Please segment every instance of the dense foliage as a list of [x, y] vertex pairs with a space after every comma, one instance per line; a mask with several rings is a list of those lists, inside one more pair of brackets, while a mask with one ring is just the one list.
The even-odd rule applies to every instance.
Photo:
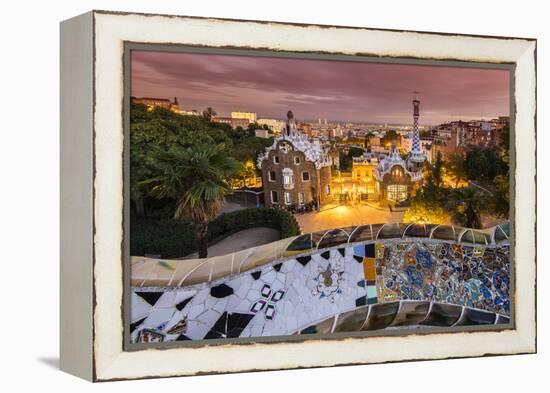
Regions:
[[353, 157], [358, 157], [363, 155], [365, 151], [366, 150], [356, 147], [351, 146], [353, 147], [349, 147], [349, 151], [346, 153], [340, 152], [339, 158], [340, 168], [341, 171], [351, 171], [353, 162]]
[[501, 157], [497, 148], [496, 147], [484, 148], [476, 146], [466, 152], [464, 163], [464, 168], [468, 179], [472, 180], [487, 181], [491, 181], [497, 176], [505, 173], [508, 168], [507, 164]]
[[394, 130], [388, 130], [382, 138], [381, 137], [380, 144], [383, 146], [390, 145], [395, 142], [396, 142], [399, 137], [398, 133]]
[[189, 147], [183, 147], [174, 145], [165, 150], [158, 148], [152, 151], [153, 158], [151, 167], [157, 175], [141, 182], [147, 187], [150, 196], [160, 199], [169, 198], [176, 201], [173, 219], [192, 222], [195, 226], [199, 253], [199, 258], [205, 258], [207, 254], [208, 243], [207, 232], [209, 223], [218, 215], [222, 207], [225, 196], [232, 192], [228, 180], [238, 172], [239, 164], [235, 159], [226, 155], [223, 144], [216, 145], [199, 144]]
[[[195, 227], [192, 223], [169, 219], [155, 219], [133, 216], [131, 220], [130, 234], [131, 232], [130, 249], [131, 255], [159, 255], [163, 258], [178, 258], [197, 251], [196, 232]], [[256, 227], [268, 227], [278, 230], [282, 238], [294, 236], [300, 233], [299, 225], [293, 215], [285, 211], [265, 208], [251, 208], [223, 214], [212, 221], [208, 227], [208, 241], [213, 243], [241, 230]]]
[[245, 168], [246, 161], [254, 163], [259, 152], [274, 142], [271, 138], [258, 138], [254, 136], [254, 129], [261, 126], [251, 125], [246, 131], [239, 127], [235, 131], [227, 124], [213, 122], [209, 121], [216, 112], [211, 108], [206, 108], [204, 116], [191, 116], [181, 115], [160, 107], [149, 111], [145, 105], [139, 104], [132, 104], [130, 114], [130, 188], [133, 207], [140, 216], [158, 216], [168, 218], [173, 214], [176, 201], [169, 198], [159, 201], [148, 198], [149, 194], [147, 187], [144, 181], [160, 175], [155, 169], [153, 152], [157, 150], [167, 150], [174, 146], [184, 148], [200, 144], [213, 145], [224, 145], [224, 154], [234, 158], [242, 164], [240, 170], [234, 177], [243, 177], [243, 170], [249, 175], [251, 167]]
[[[257, 173], [255, 162], [258, 154], [273, 143], [272, 139], [255, 137], [255, 129], [262, 128], [257, 124], [252, 124], [246, 129], [239, 127], [235, 129], [228, 125], [211, 121], [217, 112], [211, 107], [205, 109], [202, 116], [186, 116], [158, 107], [151, 110], [144, 105], [132, 104], [130, 116], [130, 190], [133, 216], [141, 218], [176, 219], [182, 223], [163, 220], [156, 222], [142, 219], [144, 230], [135, 226], [132, 238], [133, 248], [137, 253], [137, 240], [152, 250], [146, 253], [155, 253], [154, 248], [177, 247], [167, 252], [170, 256], [188, 248], [189, 239], [195, 239], [201, 259], [207, 256], [209, 223], [220, 213], [225, 195], [232, 192], [231, 185], [233, 180], [254, 177]], [[151, 244], [150, 239], [158, 241], [158, 246]], [[164, 228], [169, 228], [174, 231], [166, 234]], [[193, 236], [189, 236], [189, 227], [193, 230]], [[184, 235], [181, 239], [173, 233]], [[158, 238], [155, 231], [163, 235]], [[175, 244], [182, 244], [183, 250]], [[146, 229], [153, 228], [153, 232]]]
[[[410, 202], [410, 209], [405, 215], [403, 220], [409, 222], [419, 222], [442, 223], [446, 215], [450, 215], [452, 222], [458, 225], [475, 228], [481, 228], [482, 224], [481, 217], [483, 213], [493, 214], [497, 216], [507, 217], [509, 210], [509, 181], [508, 152], [505, 146], [483, 148], [475, 146], [463, 153], [453, 153], [447, 161], [443, 161], [439, 152], [434, 163], [426, 166], [426, 174], [424, 183]], [[445, 173], [453, 179], [451, 186], [443, 180]], [[460, 181], [468, 181], [468, 186], [458, 187]]]

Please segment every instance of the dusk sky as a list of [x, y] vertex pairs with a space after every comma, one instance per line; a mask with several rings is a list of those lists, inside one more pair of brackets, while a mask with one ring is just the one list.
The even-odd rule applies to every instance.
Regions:
[[420, 124], [433, 125], [452, 120], [468, 120], [509, 115], [509, 72], [505, 70], [387, 64], [356, 62], [260, 57], [133, 51], [132, 56], [132, 95], [139, 97], [178, 98], [180, 107], [187, 110], [213, 107], [220, 116], [228, 116], [232, 110], [257, 112], [259, 118], [285, 118], [288, 110], [292, 110], [298, 120], [314, 120], [321, 118], [336, 121], [407, 124], [412, 121], [412, 92], [418, 89], [421, 102]]

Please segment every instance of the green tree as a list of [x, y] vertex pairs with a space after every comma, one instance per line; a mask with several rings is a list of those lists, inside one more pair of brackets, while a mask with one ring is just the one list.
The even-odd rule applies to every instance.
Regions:
[[[140, 216], [149, 215], [154, 201], [147, 197], [149, 192], [149, 185], [142, 181], [158, 175], [152, 165], [153, 157], [152, 152], [158, 149], [167, 149], [173, 146], [188, 147], [198, 144], [224, 144], [228, 155], [234, 155], [233, 143], [228, 132], [232, 128], [226, 124], [209, 122], [199, 116], [184, 116], [159, 107], [149, 112], [146, 106], [141, 104], [132, 104], [130, 112], [130, 194], [136, 213]], [[161, 200], [154, 202], [155, 208], [170, 211], [174, 208], [164, 209], [175, 201], [166, 200], [164, 204]]]
[[437, 203], [430, 203], [427, 201], [420, 199], [412, 199], [410, 208], [405, 212], [403, 219], [403, 223], [418, 223], [441, 224], [443, 223], [446, 215], [444, 209]]
[[208, 107], [204, 110], [203, 111], [203, 116], [205, 120], [210, 121], [213, 119], [211, 118], [217, 115], [217, 113], [212, 107]]
[[436, 202], [441, 200], [443, 191], [442, 188], [442, 175], [443, 163], [441, 154], [438, 150], [435, 161], [432, 165], [428, 164], [428, 173], [425, 184], [423, 186], [423, 194], [432, 201]]
[[507, 217], [509, 213], [510, 200], [509, 179], [509, 174], [495, 176], [497, 177], [493, 180], [494, 189], [493, 196], [490, 201], [490, 207], [493, 213], [499, 216]]
[[427, 164], [426, 169], [425, 181], [421, 188], [417, 191], [415, 196], [410, 199], [410, 207], [403, 218], [403, 222], [417, 222], [438, 224], [443, 222], [445, 217], [445, 204], [449, 190], [444, 187], [442, 179], [444, 163], [440, 152], [438, 152], [434, 164]]
[[238, 162], [227, 155], [223, 144], [215, 145], [200, 144], [188, 148], [173, 146], [165, 150], [157, 149], [153, 156], [152, 166], [158, 175], [142, 182], [149, 188], [150, 195], [156, 198], [169, 198], [176, 201], [174, 216], [175, 220], [189, 221], [195, 224], [199, 258], [206, 258], [208, 245], [208, 225], [219, 213], [225, 196], [231, 192], [228, 179], [236, 174], [239, 168]]
[[247, 130], [240, 127], [234, 129], [226, 124], [209, 121], [202, 116], [191, 116], [183, 115], [161, 108], [148, 111], [146, 105], [132, 104], [130, 114], [130, 181], [131, 197], [135, 211], [140, 216], [157, 216], [166, 218], [170, 216], [174, 209], [175, 201], [168, 199], [164, 201], [148, 197], [150, 185], [143, 181], [159, 175], [152, 164], [153, 156], [152, 152], [160, 148], [166, 150], [173, 146], [188, 147], [198, 144], [224, 144], [226, 154], [243, 163], [250, 161], [256, 162], [258, 154], [273, 143], [273, 138], [261, 138], [254, 136], [254, 131], [259, 125], [253, 124]]
[[449, 158], [445, 165], [446, 170], [448, 171], [455, 180], [455, 188], [459, 184], [461, 180], [467, 180], [467, 173], [465, 167], [465, 156], [461, 153], [452, 153]]
[[463, 226], [471, 228], [482, 228], [481, 213], [487, 206], [487, 202], [483, 195], [476, 189], [472, 187], [465, 187], [451, 190], [448, 200], [447, 207], [451, 214], [454, 223]]
[[483, 148], [475, 146], [466, 153], [465, 162], [464, 166], [468, 179], [485, 181], [491, 182], [497, 176], [504, 173], [508, 170], [508, 166], [501, 157], [496, 147]]
[[494, 192], [494, 196], [491, 202], [492, 211], [497, 215], [507, 217], [509, 213], [510, 198], [509, 167], [510, 130], [509, 126], [505, 126], [501, 132], [500, 140], [501, 156], [505, 166], [505, 172], [496, 176], [493, 180]]
[[505, 126], [501, 131], [500, 140], [500, 148], [502, 149], [503, 153], [503, 158], [507, 163], [508, 161], [509, 152], [510, 146], [510, 128], [509, 126]]
[[360, 148], [351, 146], [353, 147], [349, 147], [349, 150], [347, 154], [340, 152], [339, 160], [340, 162], [340, 169], [343, 171], [347, 171], [351, 170], [352, 167], [353, 157], [358, 157], [364, 154], [364, 150]]

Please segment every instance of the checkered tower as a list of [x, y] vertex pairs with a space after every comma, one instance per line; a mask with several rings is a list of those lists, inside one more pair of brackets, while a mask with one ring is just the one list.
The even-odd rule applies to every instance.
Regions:
[[414, 94], [415, 94], [413, 102], [413, 122], [412, 143], [412, 147], [410, 153], [410, 160], [420, 163], [425, 161], [425, 157], [422, 151], [420, 146], [419, 125], [419, 110], [420, 102], [417, 97], [418, 92], [415, 91]]

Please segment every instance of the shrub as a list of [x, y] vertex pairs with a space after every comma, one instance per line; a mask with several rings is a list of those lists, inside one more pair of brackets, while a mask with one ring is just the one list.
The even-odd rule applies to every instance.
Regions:
[[[163, 258], [174, 258], [183, 256], [197, 251], [194, 224], [170, 219], [157, 219], [137, 217], [132, 217], [130, 231], [130, 247], [131, 255], [144, 255], [148, 254], [159, 255]], [[223, 214], [218, 217], [209, 224], [208, 236], [210, 246], [226, 237], [242, 230], [257, 227], [269, 227], [279, 231], [281, 238], [294, 236], [300, 233], [300, 227], [294, 216], [286, 211], [266, 208], [250, 208]]]
[[196, 245], [193, 224], [170, 219], [160, 219], [136, 217], [132, 217], [130, 228], [130, 251], [131, 255], [160, 255], [161, 257], [168, 258], [180, 257], [196, 251]]

